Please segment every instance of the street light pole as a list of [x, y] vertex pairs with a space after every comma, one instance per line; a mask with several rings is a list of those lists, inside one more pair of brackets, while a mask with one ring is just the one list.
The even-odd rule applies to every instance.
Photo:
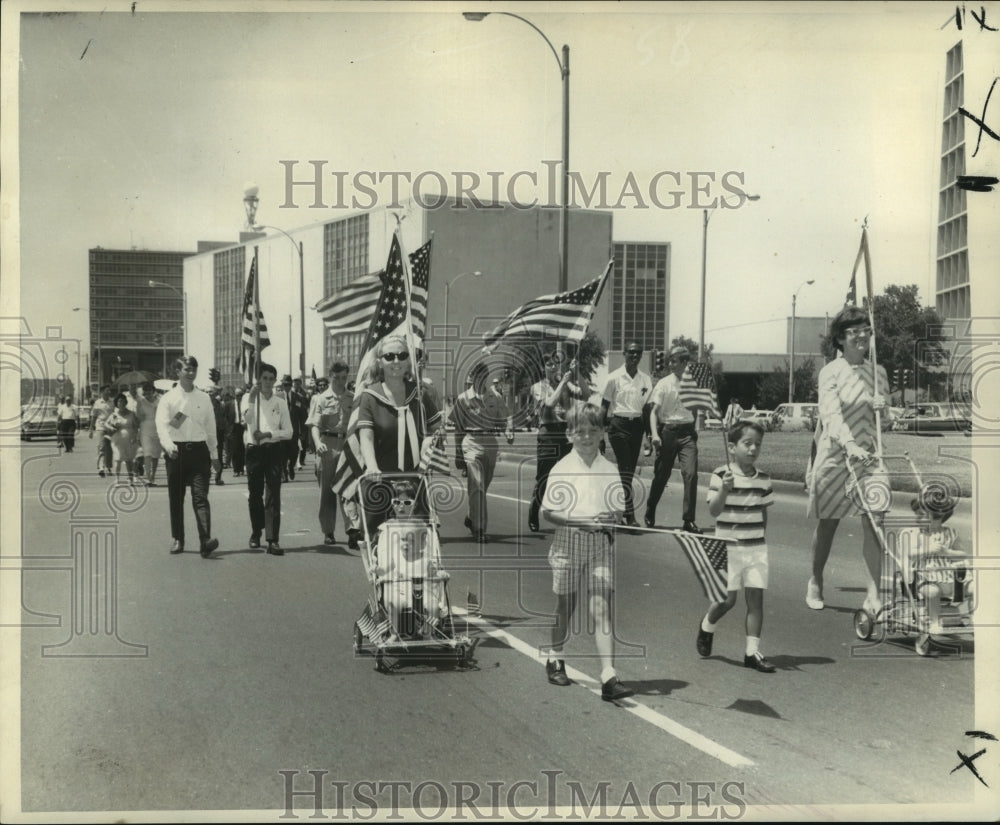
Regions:
[[795, 339], [796, 305], [798, 292], [806, 285], [810, 285], [814, 283], [814, 279], [810, 279], [802, 283], [793, 294], [792, 307], [790, 337], [789, 381], [788, 398], [788, 403], [793, 403], [794, 397], [794, 380]]
[[[550, 48], [558, 64], [563, 88], [562, 105], [562, 194], [560, 216], [560, 252], [558, 292], [568, 291], [568, 217], [569, 195], [569, 107], [570, 50], [568, 45], [563, 45], [561, 59], [553, 44], [540, 28], [529, 20], [516, 14], [508, 12], [493, 12], [491, 13], [512, 17], [525, 23], [537, 32]], [[463, 17], [470, 22], [481, 22], [490, 12], [463, 12]]]
[[278, 227], [270, 225], [253, 225], [252, 228], [255, 232], [270, 229], [277, 231], [284, 235], [295, 247], [299, 257], [300, 340], [299, 366], [303, 387], [305, 383], [305, 350], [304, 295], [304, 251], [302, 241], [296, 242], [289, 233]]
[[443, 371], [443, 385], [442, 402], [446, 401], [448, 397], [448, 386], [449, 382], [448, 365], [450, 353], [449, 302], [450, 304], [450, 290], [453, 283], [468, 275], [481, 276], [482, 271], [472, 271], [459, 274], [446, 283], [445, 288], [445, 361]]
[[187, 299], [186, 294], [183, 290], [178, 290], [175, 286], [163, 282], [150, 279], [148, 285], [152, 288], [157, 287], [170, 289], [182, 299], [182, 346], [185, 355], [189, 354], [187, 345], [188, 337]]

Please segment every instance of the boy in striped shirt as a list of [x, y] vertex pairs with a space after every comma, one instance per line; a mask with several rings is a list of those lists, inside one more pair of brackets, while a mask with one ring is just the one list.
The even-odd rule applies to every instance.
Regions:
[[759, 652], [763, 615], [763, 595], [768, 583], [768, 556], [765, 535], [767, 507], [774, 504], [770, 478], [756, 467], [764, 432], [762, 426], [750, 421], [739, 421], [727, 433], [728, 465], [717, 468], [712, 475], [707, 499], [710, 512], [716, 519], [715, 537], [734, 540], [727, 543], [728, 569], [727, 599], [712, 603], [699, 628], [696, 644], [699, 654], [704, 657], [711, 655], [714, 631], [717, 623], [735, 605], [740, 587], [744, 589], [747, 606], [745, 667], [772, 674], [776, 668]]

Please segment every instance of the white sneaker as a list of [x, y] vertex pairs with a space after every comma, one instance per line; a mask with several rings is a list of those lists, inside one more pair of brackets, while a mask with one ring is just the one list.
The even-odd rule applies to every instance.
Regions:
[[823, 610], [825, 605], [818, 586], [812, 577], [810, 579], [807, 586], [807, 591], [805, 600], [808, 607], [814, 610]]
[[946, 633], [945, 629], [940, 621], [930, 621], [928, 628], [928, 632], [932, 635], [941, 635]]

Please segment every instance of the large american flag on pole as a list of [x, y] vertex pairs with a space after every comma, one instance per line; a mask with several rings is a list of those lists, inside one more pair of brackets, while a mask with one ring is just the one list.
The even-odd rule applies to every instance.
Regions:
[[320, 301], [315, 307], [322, 317], [325, 327], [332, 333], [362, 332], [368, 330], [382, 290], [384, 272], [380, 271], [356, 279], [341, 289]]
[[723, 601], [727, 598], [728, 572], [728, 554], [724, 540], [683, 532], [674, 532], [673, 534], [688, 558], [701, 584], [708, 599], [713, 602]]
[[874, 292], [870, 253], [867, 234], [867, 218], [862, 230], [862, 235], [847, 294], [845, 300], [845, 306], [857, 306], [857, 273], [863, 260], [865, 267], [865, 284], [867, 292], [867, 305], [870, 306]]
[[257, 276], [256, 267], [257, 260], [255, 255], [252, 261], [249, 275], [246, 286], [241, 317], [241, 352], [236, 364], [247, 384], [252, 383], [255, 375], [256, 361], [261, 355], [256, 349], [258, 328], [260, 351], [270, 345], [270, 341], [266, 324], [263, 318], [263, 314], [255, 302], [255, 280]]
[[679, 387], [679, 400], [685, 408], [694, 411], [701, 409], [716, 417], [721, 418], [716, 396], [716, 389], [711, 365], [707, 363], [696, 363], [688, 366], [681, 379]]
[[522, 339], [533, 337], [561, 338], [572, 341], [581, 341], [585, 335], [613, 263], [612, 259], [600, 276], [578, 288], [567, 292], [541, 296], [517, 308], [489, 333], [483, 335], [485, 348], [491, 349], [504, 338]]

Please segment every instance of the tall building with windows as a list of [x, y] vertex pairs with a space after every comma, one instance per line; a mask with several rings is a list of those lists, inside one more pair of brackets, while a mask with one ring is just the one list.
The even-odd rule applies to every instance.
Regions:
[[640, 343], [647, 352], [665, 348], [669, 315], [670, 275], [670, 243], [615, 242], [610, 307], [610, 338], [606, 343], [610, 354], [617, 353], [619, 362], [625, 345], [633, 341]]
[[118, 376], [133, 370], [142, 370], [161, 375], [164, 366], [183, 351], [184, 338], [183, 261], [194, 252], [110, 249], [95, 247], [88, 252], [91, 367], [90, 386], [114, 383]]

